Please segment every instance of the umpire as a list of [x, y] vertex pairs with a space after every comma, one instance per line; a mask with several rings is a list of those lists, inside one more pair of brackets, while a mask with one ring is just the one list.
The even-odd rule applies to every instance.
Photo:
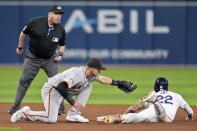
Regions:
[[[31, 19], [29, 23], [25, 26], [21, 33], [20, 33], [18, 46], [16, 50], [17, 55], [22, 55], [24, 51], [23, 52], [23, 47], [27, 36], [28, 34], [30, 39], [29, 42], [29, 46], [27, 50], [26, 51], [26, 56], [24, 62], [22, 75], [20, 79], [14, 104], [13, 105], [8, 111], [11, 115], [12, 114], [17, 111], [20, 107], [22, 100], [24, 97], [32, 81], [40, 70], [40, 68], [44, 69], [44, 70], [48, 77], [51, 77], [57, 74], [58, 74], [58, 69], [57, 62], [61, 61], [62, 59], [63, 53], [65, 49], [65, 31], [63, 27], [60, 23], [61, 17], [64, 13], [59, 5], [52, 5], [49, 9], [48, 17], [44, 17], [44, 16]], [[61, 104], [59, 111], [59, 114], [65, 114], [64, 109], [65, 109], [64, 105], [64, 101], [62, 101]], [[56, 52], [57, 47], [58, 48], [58, 52], [56, 54]]]

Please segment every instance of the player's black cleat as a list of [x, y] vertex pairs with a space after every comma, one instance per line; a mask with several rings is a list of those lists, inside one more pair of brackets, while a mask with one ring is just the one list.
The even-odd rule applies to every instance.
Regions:
[[65, 111], [60, 111], [59, 110], [58, 115], [64, 115], [65, 113]]
[[10, 113], [11, 115], [15, 113], [18, 109], [16, 109], [10, 108], [8, 111], [9, 115]]

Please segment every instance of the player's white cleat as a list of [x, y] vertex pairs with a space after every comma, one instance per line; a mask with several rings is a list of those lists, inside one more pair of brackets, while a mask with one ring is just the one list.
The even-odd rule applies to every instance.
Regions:
[[29, 106], [26, 106], [24, 107], [20, 110], [19, 110], [12, 115], [10, 120], [13, 124], [14, 123], [22, 119], [26, 119], [26, 117], [23, 113], [24, 111], [24, 113], [30, 110]]
[[156, 93], [153, 89], [153, 91], [150, 91], [146, 97], [142, 99], [142, 102], [147, 102], [154, 103], [156, 100]]
[[90, 121], [88, 119], [83, 117], [84, 116], [78, 115], [67, 115], [66, 118], [67, 121], [76, 122], [86, 123]]

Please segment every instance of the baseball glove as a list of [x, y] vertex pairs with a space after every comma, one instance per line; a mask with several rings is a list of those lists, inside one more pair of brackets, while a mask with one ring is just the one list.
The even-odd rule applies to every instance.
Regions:
[[118, 84], [118, 88], [126, 93], [129, 93], [134, 91], [137, 87], [138, 86], [133, 83], [128, 81], [122, 80], [124, 81], [119, 81]]

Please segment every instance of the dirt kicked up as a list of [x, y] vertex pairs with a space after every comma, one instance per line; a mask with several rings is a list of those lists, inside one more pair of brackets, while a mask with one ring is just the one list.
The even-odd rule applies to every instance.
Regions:
[[[82, 115], [90, 120], [90, 122], [88, 123], [72, 123], [65, 120], [66, 115], [58, 116], [58, 120], [56, 124], [48, 124], [41, 122], [38, 121], [34, 122], [22, 120], [16, 123], [11, 123], [10, 120], [11, 115], [7, 112], [8, 110], [11, 106], [11, 104], [0, 104], [0, 127], [13, 127], [20, 128], [20, 131], [197, 131], [197, 116], [196, 118], [197, 107], [192, 107], [194, 111], [194, 120], [192, 121], [187, 121], [185, 120], [186, 114], [182, 109], [179, 109], [175, 118], [174, 122], [170, 123], [148, 123], [116, 124], [106, 124], [99, 122], [96, 121], [96, 117], [99, 116], [107, 115], [111, 115], [119, 113], [123, 113], [125, 109], [129, 106], [117, 106], [95, 105], [87, 105], [85, 110]], [[42, 104], [24, 104], [30, 106], [31, 109], [39, 111], [44, 110], [44, 108]], [[67, 111], [72, 107], [68, 105], [67, 105], [66, 104]]]

